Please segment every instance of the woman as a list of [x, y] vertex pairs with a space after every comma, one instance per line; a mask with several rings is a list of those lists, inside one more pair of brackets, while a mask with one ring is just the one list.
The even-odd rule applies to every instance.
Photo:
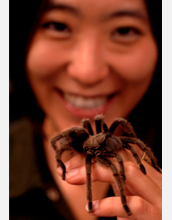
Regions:
[[[15, 19], [11, 18], [11, 27], [15, 24], [15, 35], [11, 32], [11, 79], [19, 101], [16, 101], [19, 111], [30, 117], [35, 123], [33, 127], [26, 119], [12, 123], [11, 134], [11, 162], [10, 169], [12, 175], [10, 179], [11, 193], [11, 219], [25, 219], [27, 215], [32, 219], [96, 219], [96, 216], [118, 217], [138, 219], [161, 219], [161, 175], [144, 161], [143, 162], [149, 175], [144, 176], [133, 162], [132, 156], [126, 152], [123, 153], [124, 163], [127, 178], [126, 183], [127, 199], [132, 215], [128, 217], [122, 207], [119, 196], [114, 198], [112, 190], [118, 195], [114, 181], [109, 170], [95, 164], [93, 168], [93, 185], [94, 199], [103, 201], [94, 203], [94, 211], [92, 215], [86, 213], [85, 208], [86, 201], [85, 194], [85, 174], [82, 155], [76, 154], [66, 164], [67, 168], [66, 183], [60, 179], [61, 170], [56, 171], [56, 164], [54, 151], [49, 146], [49, 140], [54, 134], [72, 126], [80, 125], [81, 118], [86, 117], [90, 118], [94, 129], [93, 119], [96, 114], [103, 113], [108, 126], [118, 117], [127, 118], [133, 125], [137, 135], [151, 147], [158, 158], [161, 167], [161, 69], [161, 42], [160, 35], [161, 31], [157, 25], [157, 20], [161, 20], [160, 7], [155, 1], [121, 0], [103, 0], [95, 3], [90, 0], [55, 0], [53, 1], [42, 1], [41, 8], [39, 1], [33, 3], [29, 0], [29, 5]], [[21, 28], [20, 20], [23, 19], [25, 28], [20, 35]], [[112, 197], [101, 200], [107, 195]], [[141, 157], [144, 153], [138, 150]], [[19, 56], [15, 59], [16, 51]], [[18, 156], [21, 160], [16, 162]]]

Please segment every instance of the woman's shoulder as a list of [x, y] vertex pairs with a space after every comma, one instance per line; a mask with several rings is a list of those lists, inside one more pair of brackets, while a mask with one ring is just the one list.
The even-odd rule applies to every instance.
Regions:
[[34, 132], [31, 124], [29, 120], [25, 118], [21, 118], [21, 119], [11, 123], [10, 125], [9, 132], [9, 163], [10, 193], [10, 197], [14, 197], [20, 195], [39, 183], [40, 181], [39, 168], [37, 163], [36, 152], [36, 146], [34, 138]]

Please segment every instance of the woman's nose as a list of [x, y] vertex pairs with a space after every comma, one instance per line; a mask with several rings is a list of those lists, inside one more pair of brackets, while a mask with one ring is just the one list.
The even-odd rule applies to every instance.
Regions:
[[71, 59], [69, 64], [68, 67], [68, 75], [83, 84], [88, 85], [92, 85], [100, 82], [105, 79], [108, 75], [109, 73], [108, 66], [105, 61], [104, 56], [103, 49], [100, 45], [99, 43], [92, 39], [86, 39], [85, 41], [79, 42], [77, 44], [74, 49], [70, 59]]

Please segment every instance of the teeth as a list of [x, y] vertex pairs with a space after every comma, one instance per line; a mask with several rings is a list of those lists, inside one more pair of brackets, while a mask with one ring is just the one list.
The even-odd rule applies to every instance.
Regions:
[[105, 104], [108, 98], [109, 97], [104, 97], [90, 98], [86, 98], [82, 96], [77, 96], [69, 94], [64, 94], [64, 97], [67, 102], [68, 100], [68, 102], [76, 107], [80, 108], [89, 109], [95, 108], [101, 106]]

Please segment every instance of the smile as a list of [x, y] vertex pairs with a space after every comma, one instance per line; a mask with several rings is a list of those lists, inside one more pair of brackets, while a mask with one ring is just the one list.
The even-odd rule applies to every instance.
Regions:
[[63, 102], [65, 107], [72, 115], [76, 115], [78, 117], [88, 117], [92, 118], [93, 117], [97, 114], [105, 113], [107, 110], [109, 106], [109, 105], [116, 95], [116, 93], [115, 93], [108, 95], [99, 95], [90, 97], [84, 96], [79, 95], [67, 92], [63, 92], [59, 90], [55, 89], [57, 90]]
[[72, 105], [78, 108], [87, 109], [93, 109], [99, 107], [103, 105], [108, 101], [109, 97], [105, 96], [99, 97], [90, 98], [86, 97], [73, 95], [68, 93], [65, 93], [64, 95], [64, 99]]

